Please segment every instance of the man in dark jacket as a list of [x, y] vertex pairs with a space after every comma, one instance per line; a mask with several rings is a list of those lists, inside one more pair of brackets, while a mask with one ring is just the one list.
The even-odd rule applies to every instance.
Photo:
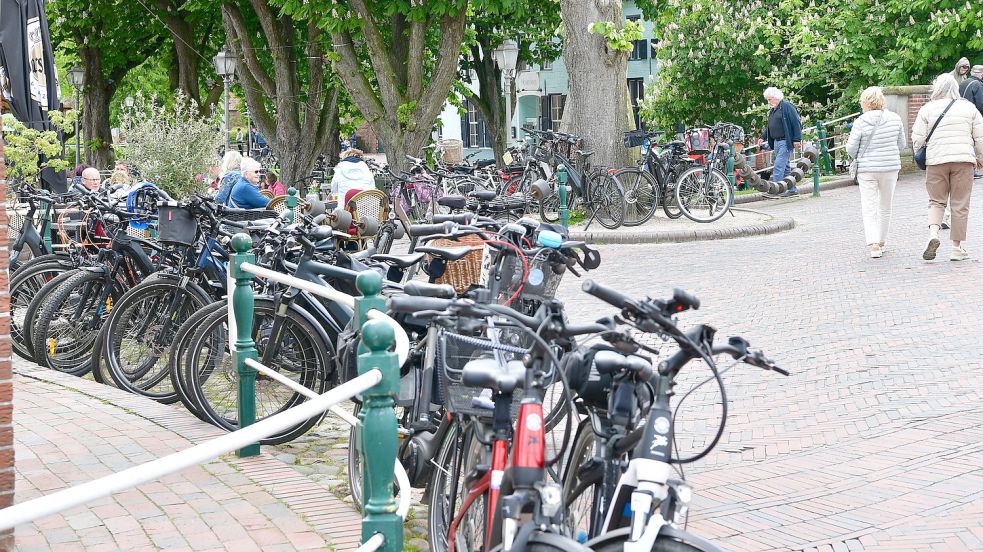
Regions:
[[[976, 65], [972, 67], [969, 77], [960, 84], [959, 89], [960, 96], [974, 104], [979, 112], [983, 115], [983, 65]], [[974, 169], [974, 178], [979, 178], [983, 177], [983, 172]]]
[[[764, 96], [770, 107], [768, 114], [768, 122], [765, 133], [765, 139], [771, 149], [775, 152], [773, 173], [771, 180], [776, 182], [780, 181], [791, 173], [791, 156], [793, 149], [801, 146], [802, 136], [801, 119], [795, 107], [789, 102], [785, 100], [783, 92], [777, 88], [769, 87], [764, 92]], [[788, 195], [797, 195], [797, 189], [794, 184], [788, 191]]]

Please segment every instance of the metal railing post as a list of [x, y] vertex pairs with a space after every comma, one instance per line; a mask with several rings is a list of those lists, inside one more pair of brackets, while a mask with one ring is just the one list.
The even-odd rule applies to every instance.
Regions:
[[821, 155], [822, 169], [824, 174], [832, 174], [832, 170], [829, 153], [827, 145], [827, 136], [825, 127], [822, 121], [818, 121], [816, 125], [818, 139], [818, 143], [817, 145]]
[[557, 169], [556, 175], [558, 186], [558, 197], [559, 207], [558, 212], [561, 224], [566, 229], [569, 225], [569, 220], [568, 197], [569, 190], [566, 184], [569, 176], [564, 166], [561, 164]]
[[[255, 392], [256, 370], [246, 365], [246, 359], [256, 360], [258, 356], [252, 336], [252, 328], [254, 312], [254, 295], [252, 285], [253, 275], [240, 269], [243, 263], [253, 263], [256, 257], [250, 252], [252, 248], [252, 240], [248, 234], [240, 233], [234, 236], [231, 243], [234, 252], [231, 256], [230, 265], [230, 275], [235, 279], [235, 286], [232, 292], [232, 311], [236, 338], [232, 353], [238, 376], [238, 420], [240, 429], [256, 423], [256, 407]], [[260, 445], [256, 443], [237, 450], [237, 456], [242, 457], [257, 456], [260, 452]]]
[[294, 223], [295, 209], [298, 203], [297, 192], [296, 188], [291, 186], [287, 190], [287, 194], [285, 200], [285, 204], [287, 208], [288, 214], [288, 219], [290, 223]]
[[727, 177], [731, 187], [730, 202], [730, 206], [733, 206], [735, 201], [736, 184], [735, 169], [735, 158], [733, 140], [728, 140], [728, 155], [726, 165]]
[[[359, 414], [361, 421], [359, 445], [363, 471], [363, 493], [364, 501], [362, 531], [362, 544], [377, 534], [383, 535], [384, 543], [378, 550], [389, 552], [401, 552], [403, 543], [403, 520], [397, 512], [397, 504], [392, 492], [397, 446], [397, 420], [394, 409], [396, 395], [399, 388], [399, 362], [396, 354], [388, 351], [396, 338], [392, 327], [379, 320], [370, 320], [361, 327], [361, 343], [367, 352], [358, 355], [358, 370], [361, 375], [376, 368], [382, 373], [382, 381], [363, 393], [363, 407]], [[373, 283], [366, 280], [362, 285]]]
[[[51, 202], [46, 199], [41, 199], [40, 205], [43, 216], [41, 236], [44, 244], [44, 251], [50, 254], [53, 250], [53, 246], [51, 236]], [[33, 225], [33, 221], [25, 221], [25, 224], [32, 223]]]
[[813, 185], [813, 192], [812, 197], [820, 197], [820, 159], [817, 158], [812, 167]]

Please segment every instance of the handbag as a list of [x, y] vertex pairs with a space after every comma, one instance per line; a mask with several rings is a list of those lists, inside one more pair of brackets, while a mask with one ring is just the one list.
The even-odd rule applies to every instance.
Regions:
[[884, 116], [882, 112], [882, 116], [874, 126], [870, 134], [870, 138], [864, 148], [859, 151], [857, 156], [853, 161], [849, 168], [849, 172], [855, 184], [858, 184], [857, 175], [858, 177], [859, 163], [859, 158], [863, 156], [873, 140], [874, 135], [884, 119]]
[[950, 103], [938, 118], [927, 137], [925, 143], [914, 154], [914, 160], [917, 166], [922, 170], [926, 169], [927, 146], [931, 137], [942, 119], [955, 102], [957, 100], [952, 100]]

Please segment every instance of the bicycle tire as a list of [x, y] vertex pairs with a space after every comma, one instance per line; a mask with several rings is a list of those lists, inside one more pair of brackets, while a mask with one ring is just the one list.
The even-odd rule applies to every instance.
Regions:
[[625, 192], [626, 204], [626, 213], [623, 225], [628, 227], [641, 225], [651, 219], [655, 212], [657, 207], [662, 203], [659, 191], [659, 187], [654, 177], [648, 172], [635, 167], [628, 167], [617, 171], [611, 176], [620, 182]]
[[733, 193], [729, 180], [723, 173], [714, 168], [710, 168], [710, 182], [706, 182], [706, 171], [709, 167], [697, 166], [684, 171], [677, 181], [675, 196], [677, 203], [686, 217], [695, 222], [708, 223], [716, 221], [729, 211]]
[[[684, 531], [678, 530], [670, 526], [662, 528], [650, 552], [723, 552], [720, 548], [706, 540]], [[585, 545], [595, 552], [622, 552], [630, 535], [630, 528], [621, 528], [588, 541]]]
[[[159, 277], [137, 285], [123, 294], [105, 322], [109, 327], [107, 338], [103, 344], [106, 363], [110, 376], [119, 388], [169, 405], [179, 400], [178, 394], [171, 384], [168, 367], [171, 347], [178, 329], [189, 317], [209, 303], [210, 299], [206, 292], [192, 281], [182, 288], [177, 278]], [[172, 301], [182, 301], [176, 312], [171, 312]]]
[[[105, 292], [103, 274], [80, 269], [57, 288], [39, 312], [37, 325], [33, 328], [32, 343], [36, 361], [39, 365], [73, 375], [82, 376], [91, 369], [91, 350], [102, 324], [95, 328], [86, 328], [86, 320], [93, 321], [92, 317], [106, 315], [101, 297]], [[109, 293], [110, 302], [114, 302], [120, 296], [114, 284]]]
[[663, 210], [667, 217], [674, 220], [683, 216], [682, 210], [681, 210], [675, 197], [675, 187], [671, 190], [667, 190], [662, 199], [662, 204]]
[[[236, 400], [229, 400], [237, 395], [238, 376], [227, 348], [228, 341], [226, 325], [228, 315], [226, 311], [218, 311], [203, 321], [190, 346], [191, 363], [185, 366], [185, 375], [203, 413], [213, 425], [231, 431], [238, 429], [238, 414]], [[296, 311], [300, 309], [292, 305], [286, 312], [283, 341], [304, 348], [299, 357], [292, 357], [289, 353], [297, 353], [296, 348], [278, 350], [271, 367], [286, 375], [294, 374], [296, 382], [319, 394], [324, 393], [329, 375], [333, 375], [334, 345], [324, 341], [315, 327], [303, 316]], [[259, 421], [306, 401], [306, 397], [290, 390], [275, 381], [256, 375], [256, 419]], [[253, 337], [259, 357], [263, 357], [269, 328], [266, 324], [276, 312], [273, 299], [260, 297], [255, 299], [253, 330]], [[286, 443], [303, 434], [319, 422], [324, 414], [318, 414], [260, 442], [267, 445]], [[197, 370], [201, 355], [204, 345], [208, 345], [208, 370]], [[221, 357], [214, 353], [221, 350]]]
[[[359, 444], [361, 437], [357, 426], [351, 426], [348, 450], [348, 457], [347, 474], [349, 482], [349, 489], [355, 508], [361, 512], [363, 504], [362, 500], [363, 490], [361, 486], [362, 478], [361, 457], [359, 453]], [[362, 407], [361, 401], [353, 401], [354, 406], [352, 414], [357, 416]], [[393, 497], [397, 496], [399, 491], [398, 485], [394, 479], [393, 486]], [[397, 419], [401, 418], [399, 410], [401, 408], [397, 406]], [[397, 448], [397, 456], [399, 453], [399, 448]]]
[[[465, 427], [458, 421], [448, 431], [434, 460], [436, 466], [428, 493], [428, 543], [430, 552], [447, 552], [449, 548], [448, 534], [449, 528], [460, 507], [466, 477], [471, 469], [483, 460], [483, 448], [473, 436], [473, 427]], [[483, 546], [484, 540], [486, 504], [487, 494], [470, 505], [475, 515], [469, 520], [470, 524], [463, 529], [459, 525], [458, 534], [455, 538], [456, 549], [461, 550], [461, 538], [467, 538], [472, 543], [481, 543], [476, 547], [470, 547], [471, 551]], [[474, 457], [474, 452], [478, 452], [477, 458]]]
[[[71, 268], [58, 261], [47, 263], [40, 263], [29, 267], [25, 266], [11, 279], [9, 296], [10, 310], [10, 333], [13, 353], [34, 363], [34, 353], [30, 338], [32, 325], [37, 318], [36, 314], [43, 302], [43, 297], [48, 297], [56, 285], [48, 285], [58, 279], [58, 286], [65, 280], [64, 275], [70, 272]], [[31, 306], [35, 306], [33, 312]]]
[[540, 218], [545, 222], [554, 223], [558, 221], [560, 217], [559, 212], [560, 204], [558, 194], [554, 192], [539, 202], [539, 210]]
[[603, 474], [599, 474], [585, 465], [594, 458], [596, 439], [592, 426], [589, 421], [580, 424], [564, 470], [562, 479], [564, 507], [566, 514], [565, 522], [571, 534], [578, 537], [582, 534], [588, 538], [595, 536], [600, 529], [592, 524], [600, 505], [597, 499], [598, 493], [603, 492], [601, 488]]
[[[591, 549], [571, 538], [556, 534], [534, 531], [526, 543], [524, 550], [532, 552], [591, 552]], [[499, 552], [505, 549], [503, 545], [499, 545], [491, 549], [495, 552]]]
[[625, 193], [619, 181], [606, 173], [596, 173], [589, 181], [587, 187], [588, 196], [584, 202], [588, 217], [592, 216], [601, 226], [607, 229], [616, 229], [623, 225], [625, 219], [626, 207]]
[[190, 412], [203, 421], [208, 422], [190, 387], [190, 383], [185, 377], [186, 372], [184, 368], [189, 361], [190, 354], [189, 345], [194, 333], [201, 325], [202, 321], [218, 310], [227, 311], [227, 301], [220, 300], [207, 305], [187, 319], [181, 326], [176, 333], [168, 360], [168, 368], [171, 380], [171, 385], [176, 392], [179, 400]]

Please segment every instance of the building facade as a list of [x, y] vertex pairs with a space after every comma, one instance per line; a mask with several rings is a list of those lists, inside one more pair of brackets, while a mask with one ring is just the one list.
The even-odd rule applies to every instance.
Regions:
[[[519, 68], [516, 80], [517, 97], [513, 112], [510, 143], [526, 138], [521, 128], [528, 125], [538, 129], [558, 130], [568, 89], [568, 75], [562, 56], [552, 63], [541, 67]], [[651, 22], [644, 21], [640, 10], [632, 0], [624, 1], [623, 12], [626, 20], [639, 20], [643, 22], [644, 30], [643, 38], [635, 42], [628, 66], [626, 81], [638, 126], [638, 103], [654, 80], [654, 76], [657, 69], [654, 46], [656, 36]], [[466, 102], [463, 111], [447, 103], [441, 115], [440, 139], [460, 139], [463, 143], [465, 156], [476, 153], [475, 159], [492, 158], [491, 141], [485, 131], [485, 126], [480, 113], [470, 102]], [[471, 89], [476, 90], [477, 86], [476, 80]]]

